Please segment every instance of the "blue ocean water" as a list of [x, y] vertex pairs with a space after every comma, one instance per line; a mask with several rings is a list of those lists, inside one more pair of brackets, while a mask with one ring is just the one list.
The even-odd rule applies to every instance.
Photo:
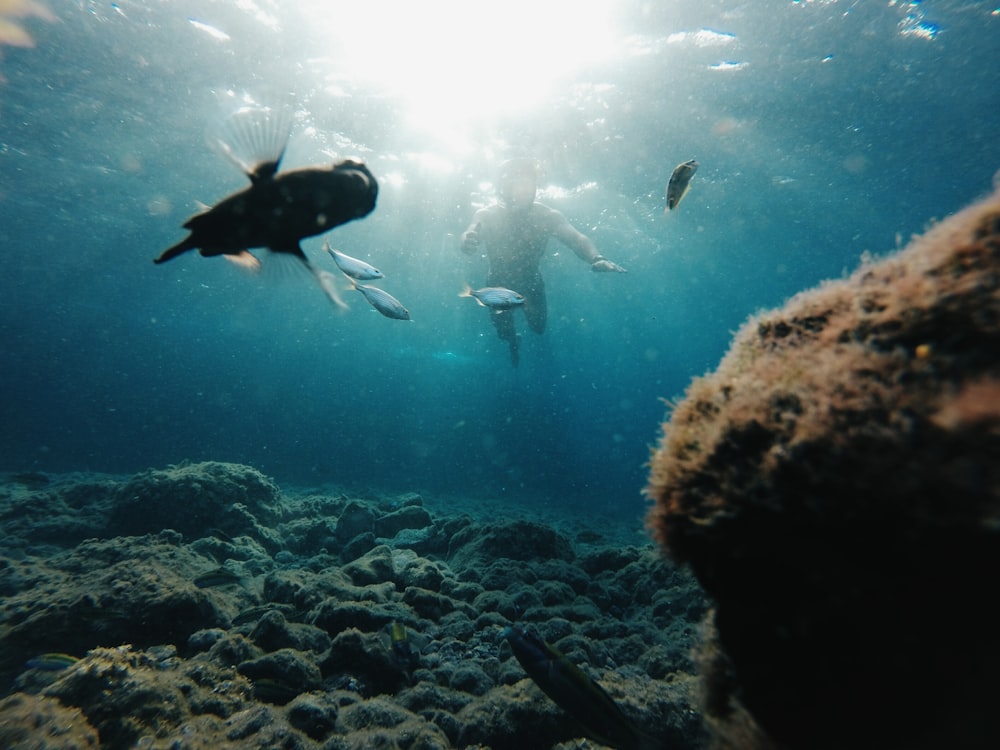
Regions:
[[[5, 261], [0, 278], [0, 470], [131, 472], [192, 459], [249, 463], [282, 482], [360, 486], [531, 499], [639, 516], [648, 456], [669, 399], [719, 362], [735, 329], [756, 311], [779, 305], [794, 293], [854, 269], [864, 253], [881, 254], [987, 191], [1000, 162], [1000, 7], [986, 2], [810, 1], [529, 3], [189, 1], [64, 2], [10, 20], [31, 35], [33, 46], [0, 37], [0, 241]], [[284, 168], [361, 156], [380, 180], [379, 206], [370, 216], [303, 243], [316, 265], [333, 270], [322, 241], [381, 267], [384, 287], [410, 308], [411, 322], [384, 319], [350, 291], [351, 310], [338, 314], [308, 277], [267, 272], [252, 277], [220, 259], [191, 254], [157, 267], [151, 258], [186, 235], [180, 225], [199, 208], [247, 185], [245, 177], [205, 140], [207, 132], [233, 110], [251, 103], [288, 108], [295, 116]], [[457, 295], [465, 283], [484, 284], [486, 261], [459, 253], [458, 236], [490, 194], [498, 163], [525, 153], [543, 164], [541, 200], [560, 210], [629, 274], [597, 274], [554, 241], [544, 262], [550, 318], [544, 337], [523, 331], [521, 365], [513, 369], [482, 308]], [[664, 216], [663, 188], [675, 164], [693, 157], [702, 164], [680, 209]]]

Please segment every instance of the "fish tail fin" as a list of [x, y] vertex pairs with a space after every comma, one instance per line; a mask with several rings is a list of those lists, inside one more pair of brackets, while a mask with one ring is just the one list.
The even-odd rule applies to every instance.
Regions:
[[472, 287], [467, 282], [463, 284], [463, 290], [459, 293], [458, 297], [472, 297]]
[[192, 241], [190, 234], [188, 237], [171, 247], [161, 253], [153, 262], [157, 264], [161, 264], [190, 250], [195, 249], [196, 245]]

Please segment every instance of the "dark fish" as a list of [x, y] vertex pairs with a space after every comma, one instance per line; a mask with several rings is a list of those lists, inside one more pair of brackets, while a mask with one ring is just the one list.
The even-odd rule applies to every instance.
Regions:
[[44, 653], [27, 661], [25, 667], [47, 671], [60, 671], [69, 667], [77, 662], [79, 658], [63, 653]]
[[690, 185], [690, 181], [699, 167], [699, 163], [693, 159], [678, 165], [673, 171], [666, 188], [666, 212], [675, 209], [687, 193]]
[[207, 588], [242, 583], [243, 578], [225, 567], [220, 567], [214, 570], [198, 576], [193, 579], [195, 586], [199, 588]]
[[220, 541], [232, 544], [234, 541], [232, 537], [224, 531], [218, 528], [207, 528], [207, 532], [210, 536]]
[[410, 315], [407, 309], [393, 296], [383, 290], [373, 286], [360, 284], [352, 279], [353, 287], [362, 294], [373, 308], [386, 317], [401, 320], [410, 320]]
[[502, 634], [510, 644], [515, 657], [539, 688], [579, 723], [594, 740], [621, 750], [649, 750], [660, 747], [656, 740], [639, 732], [621, 711], [605, 690], [556, 649], [534, 633], [516, 626], [503, 629]]
[[190, 231], [189, 236], [157, 257], [154, 262], [162, 263], [195, 248], [204, 256], [222, 255], [241, 264], [256, 268], [260, 262], [249, 252], [249, 248], [266, 248], [274, 252], [292, 254], [312, 269], [300, 246], [301, 240], [367, 215], [374, 209], [378, 192], [377, 182], [367, 166], [360, 161], [346, 159], [325, 167], [308, 167], [278, 173], [288, 132], [274, 125], [281, 119], [268, 109], [247, 109], [236, 113], [231, 133], [250, 143], [250, 149], [259, 147], [259, 153], [240, 155], [239, 143], [230, 144], [220, 139], [219, 144], [226, 154], [241, 166], [251, 181], [251, 186], [227, 197], [214, 206], [190, 218], [183, 226]]
[[299, 244], [302, 239], [319, 234], [340, 225], [367, 215], [374, 209], [378, 190], [376, 179], [362, 162], [347, 159], [326, 167], [303, 168], [276, 174], [278, 163], [261, 164], [250, 174], [251, 186], [226, 198], [211, 208], [190, 218], [183, 226], [191, 231], [189, 236], [160, 255], [154, 262], [162, 263], [192, 249], [198, 249], [202, 256], [225, 255], [254, 268], [259, 262], [248, 253], [248, 248], [266, 248], [277, 253], [288, 253], [309, 264]]
[[505, 311], [524, 304], [525, 298], [520, 294], [512, 290], [501, 287], [486, 287], [476, 290], [466, 285], [465, 290], [458, 296], [474, 298], [481, 305], [498, 312]]

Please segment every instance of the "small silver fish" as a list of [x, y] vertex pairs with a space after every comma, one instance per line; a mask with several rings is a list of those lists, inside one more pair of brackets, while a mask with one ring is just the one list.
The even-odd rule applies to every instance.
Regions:
[[410, 313], [400, 302], [391, 295], [383, 290], [373, 286], [360, 284], [352, 280], [354, 288], [362, 294], [373, 308], [383, 315], [389, 318], [403, 320], [410, 320]]
[[498, 312], [508, 310], [525, 303], [525, 298], [515, 291], [501, 287], [486, 287], [476, 290], [466, 285], [464, 291], [460, 293], [459, 297], [470, 297], [476, 299], [479, 304]]
[[347, 255], [333, 248], [327, 242], [323, 247], [331, 256], [341, 271], [349, 277], [360, 280], [371, 280], [383, 278], [383, 273], [379, 270], [367, 263], [361, 260]]
[[700, 164], [694, 159], [678, 164], [673, 171], [666, 188], [666, 205], [665, 213], [676, 208], [689, 190], [690, 182]]

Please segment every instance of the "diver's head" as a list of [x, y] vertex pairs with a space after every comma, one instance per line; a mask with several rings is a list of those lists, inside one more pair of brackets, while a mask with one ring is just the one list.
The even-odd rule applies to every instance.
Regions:
[[504, 162], [499, 166], [497, 185], [500, 202], [504, 205], [511, 208], [526, 208], [532, 205], [536, 196], [539, 171], [537, 163], [533, 158], [519, 157]]

